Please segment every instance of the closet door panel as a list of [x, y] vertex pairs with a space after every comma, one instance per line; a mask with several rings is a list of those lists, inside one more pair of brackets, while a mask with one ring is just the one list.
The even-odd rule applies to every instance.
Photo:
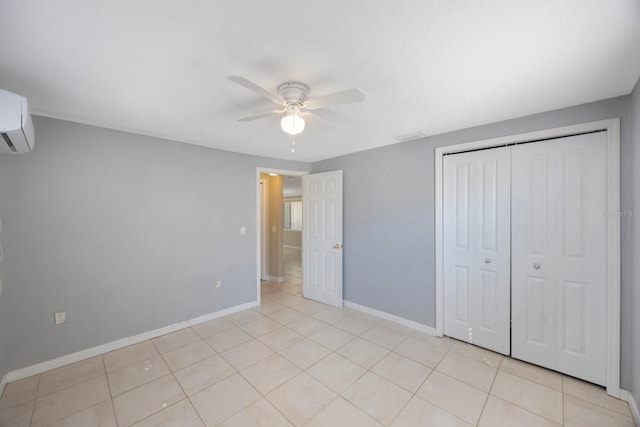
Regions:
[[553, 369], [599, 384], [604, 384], [606, 377], [606, 309], [607, 305], [606, 244], [606, 133], [593, 133], [543, 142], [514, 146], [512, 153], [513, 176], [512, 189], [512, 349], [514, 357]]
[[511, 185], [510, 148], [505, 147], [475, 152], [478, 164], [477, 185], [477, 203], [474, 207], [477, 219], [477, 244], [475, 252], [477, 265], [474, 303], [471, 307], [475, 324], [473, 340], [476, 344], [504, 354], [510, 354], [509, 329], [510, 309], [510, 189]]
[[559, 332], [557, 343], [557, 370], [602, 385], [606, 383], [606, 336], [607, 282], [606, 261], [607, 257], [606, 190], [606, 133], [602, 132], [566, 138], [556, 147], [559, 164], [557, 175], [558, 190], [556, 194], [558, 247], [556, 325]]
[[470, 326], [469, 299], [469, 277], [473, 262], [471, 243], [471, 236], [469, 235], [471, 204], [470, 188], [471, 184], [471, 163], [469, 159], [458, 157], [454, 163], [448, 156], [445, 160], [444, 177], [444, 208], [447, 213], [444, 217], [444, 227], [447, 237], [444, 242], [445, 262], [444, 280], [446, 284], [444, 293], [445, 313], [445, 334], [459, 339], [466, 340], [468, 336]]
[[446, 156], [444, 160], [443, 176], [444, 180], [444, 244], [445, 334], [466, 341], [506, 354], [509, 354], [509, 282], [510, 278], [509, 247], [510, 232], [509, 217], [510, 168], [508, 147], [490, 150]]
[[448, 156], [445, 160], [444, 177], [444, 208], [447, 213], [444, 217], [444, 228], [445, 232], [444, 253], [445, 272], [444, 276], [445, 284], [444, 300], [445, 304], [445, 334], [465, 341], [469, 336], [471, 314], [469, 309], [470, 287], [470, 278], [473, 267], [473, 257], [470, 232], [471, 220], [470, 215], [471, 209], [471, 159], [463, 158], [457, 158], [454, 163]]
[[512, 355], [517, 358], [553, 369], [555, 365], [556, 332], [555, 327], [556, 315], [555, 304], [556, 292], [553, 278], [555, 274], [555, 259], [554, 228], [553, 197], [555, 161], [552, 142], [539, 142], [512, 147], [512, 325]]

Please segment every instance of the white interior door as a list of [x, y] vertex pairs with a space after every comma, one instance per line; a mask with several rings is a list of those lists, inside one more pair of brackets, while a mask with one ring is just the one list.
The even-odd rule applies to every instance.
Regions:
[[443, 165], [444, 201], [444, 334], [505, 354], [510, 352], [509, 322], [510, 316], [510, 151], [508, 147], [445, 156]]
[[342, 286], [342, 187], [342, 170], [323, 173], [306, 175], [302, 176], [303, 196], [302, 258], [303, 270], [303, 297], [339, 307], [343, 305]]
[[606, 220], [606, 133], [602, 132], [515, 146], [512, 153], [512, 270], [512, 353], [514, 357], [602, 385], [606, 382], [607, 273], [606, 268], [607, 247]]

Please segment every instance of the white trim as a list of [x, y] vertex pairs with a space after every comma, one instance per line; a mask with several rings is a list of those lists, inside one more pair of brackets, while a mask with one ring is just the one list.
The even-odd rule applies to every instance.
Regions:
[[628, 402], [632, 416], [634, 420], [636, 426], [640, 426], [640, 412], [637, 404], [631, 392], [620, 388], [620, 399]]
[[7, 383], [6, 376], [6, 374], [4, 374], [0, 380], [0, 397], [2, 397], [3, 392]]
[[57, 358], [23, 368], [8, 372], [3, 378], [2, 386], [4, 387], [4, 382], [11, 382], [19, 380], [70, 364], [138, 343], [170, 333], [243, 310], [249, 309], [258, 305], [256, 301], [255, 301], [231, 307], [192, 319], [174, 324], [133, 336], [114, 341], [94, 347], [83, 350]]
[[400, 324], [430, 335], [435, 335], [435, 329], [432, 327], [394, 315], [368, 307], [344, 300], [342, 305], [345, 307], [357, 310], [383, 319]]
[[[601, 130], [607, 130], [607, 208], [609, 212], [620, 212], [620, 118], [604, 120], [495, 138], [440, 147], [435, 147], [435, 217], [436, 239], [435, 243], [436, 309], [436, 335], [442, 337], [444, 330], [443, 265], [443, 200], [442, 160], [445, 154], [462, 152], [482, 148], [496, 147], [513, 143], [567, 136], [580, 133]], [[620, 217], [615, 215], [607, 215], [607, 257], [608, 289], [607, 326], [607, 373], [606, 388], [609, 395], [619, 398], [620, 345]]]
[[269, 211], [268, 206], [269, 194], [268, 181], [260, 177], [259, 182], [259, 191], [258, 206], [260, 219], [259, 221], [261, 227], [258, 229], [260, 258], [259, 272], [258, 272], [260, 279], [267, 280], [269, 265], [268, 234], [267, 232], [268, 228]]
[[273, 282], [281, 283], [285, 281], [287, 279], [284, 277], [279, 277], [271, 276], [267, 276], [267, 280]]
[[[621, 317], [620, 306], [621, 302], [620, 285], [620, 246], [621, 242], [620, 216], [608, 214], [607, 219], [607, 282], [608, 286], [607, 301], [607, 380], [606, 385], [607, 393], [618, 398], [620, 394], [620, 327]], [[620, 211], [620, 119], [615, 119], [606, 127], [607, 131], [607, 211], [611, 213]]]
[[302, 249], [301, 246], [295, 246], [287, 245], [283, 245], [284, 248], [292, 249], [296, 249], [300, 250]]
[[435, 328], [437, 337], [443, 337], [444, 333], [444, 304], [442, 271], [443, 261], [443, 211], [443, 186], [444, 184], [442, 179], [443, 157], [444, 152], [442, 148], [437, 147], [434, 154], [435, 160], [435, 235], [435, 273], [436, 323]]
[[288, 176], [301, 176], [309, 174], [309, 171], [301, 171], [256, 167], [256, 222], [257, 226], [256, 239], [256, 264], [257, 278], [256, 282], [257, 295], [256, 299], [259, 306], [261, 302], [261, 256], [260, 237], [262, 232], [261, 219], [260, 192], [260, 173], [275, 173]]

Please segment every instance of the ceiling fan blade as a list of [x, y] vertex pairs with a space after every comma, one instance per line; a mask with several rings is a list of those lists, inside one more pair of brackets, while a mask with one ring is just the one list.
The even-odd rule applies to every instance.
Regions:
[[278, 96], [259, 86], [245, 78], [238, 76], [231, 76], [227, 78], [232, 81], [269, 99], [276, 103], [281, 104], [285, 103], [283, 99]]
[[315, 127], [320, 129], [325, 130], [333, 128], [333, 125], [321, 118], [316, 114], [309, 111], [305, 111], [301, 115], [306, 122]]
[[261, 113], [256, 114], [238, 119], [238, 121], [243, 121], [243, 122], [256, 120], [259, 119], [272, 116], [279, 116], [283, 114], [285, 110], [272, 110], [274, 111], [269, 111]]
[[337, 105], [361, 102], [365, 100], [365, 94], [360, 89], [354, 88], [314, 98], [308, 100], [303, 104], [310, 110], [329, 107]]

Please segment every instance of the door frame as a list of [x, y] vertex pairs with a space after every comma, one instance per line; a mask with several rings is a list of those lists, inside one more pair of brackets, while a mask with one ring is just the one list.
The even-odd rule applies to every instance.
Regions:
[[268, 208], [269, 206], [268, 200], [269, 196], [268, 180], [259, 177], [259, 191], [260, 227], [258, 230], [260, 259], [259, 274], [260, 280], [266, 280], [268, 273], [269, 252], [267, 246], [267, 232], [269, 216]]
[[256, 301], [259, 306], [261, 302], [261, 264], [262, 256], [261, 239], [263, 231], [262, 229], [261, 212], [261, 196], [260, 183], [261, 179], [260, 175], [263, 173], [274, 173], [287, 176], [302, 176], [312, 173], [309, 171], [291, 170], [271, 168], [261, 167], [257, 167], [256, 170], [256, 228], [256, 263], [257, 281], [256, 285], [257, 293]]
[[607, 131], [607, 205], [606, 209], [607, 223], [607, 333], [606, 392], [610, 395], [620, 399], [620, 240], [620, 216], [614, 213], [620, 212], [620, 118], [609, 119], [524, 133], [439, 147], [435, 147], [435, 234], [436, 326], [436, 335], [442, 338], [444, 329], [443, 236], [443, 155], [514, 144], [553, 138], [564, 137], [582, 133], [603, 130]]

